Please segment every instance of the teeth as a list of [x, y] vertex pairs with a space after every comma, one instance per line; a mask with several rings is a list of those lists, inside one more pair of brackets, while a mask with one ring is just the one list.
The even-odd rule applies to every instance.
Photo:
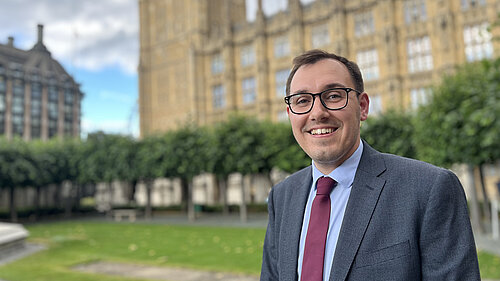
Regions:
[[332, 128], [323, 128], [321, 129], [317, 129], [311, 130], [311, 134], [314, 135], [325, 134], [334, 132]]

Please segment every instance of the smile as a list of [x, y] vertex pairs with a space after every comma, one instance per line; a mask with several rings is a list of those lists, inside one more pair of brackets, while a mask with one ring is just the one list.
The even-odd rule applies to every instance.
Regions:
[[328, 134], [332, 133], [338, 129], [336, 128], [322, 128], [320, 129], [314, 129], [309, 132], [312, 135], [319, 135]]

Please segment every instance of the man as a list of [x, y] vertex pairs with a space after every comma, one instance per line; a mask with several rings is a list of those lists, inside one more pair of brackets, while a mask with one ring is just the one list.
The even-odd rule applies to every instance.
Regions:
[[423, 162], [377, 152], [360, 139], [360, 122], [368, 119], [369, 97], [364, 91], [363, 81], [358, 66], [345, 58], [318, 50], [311, 50], [295, 58], [294, 65], [287, 82], [285, 101], [294, 136], [301, 147], [312, 158], [312, 165], [292, 175], [271, 189], [268, 200], [269, 220], [264, 246], [261, 280], [300, 280], [305, 281], [328, 280], [480, 280], [475, 246], [463, 190], [456, 176], [451, 172]]

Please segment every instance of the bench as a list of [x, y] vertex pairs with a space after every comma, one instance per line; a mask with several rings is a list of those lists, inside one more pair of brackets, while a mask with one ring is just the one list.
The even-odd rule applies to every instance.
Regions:
[[134, 222], [136, 219], [137, 215], [137, 211], [133, 209], [116, 209], [112, 211], [112, 215], [115, 221], [120, 221], [125, 218], [127, 218], [130, 220], [128, 221]]

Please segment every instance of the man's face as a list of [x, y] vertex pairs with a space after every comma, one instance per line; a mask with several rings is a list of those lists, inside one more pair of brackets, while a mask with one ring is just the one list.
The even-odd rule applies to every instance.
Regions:
[[[346, 107], [340, 110], [329, 110], [324, 107], [317, 96], [312, 109], [309, 113], [300, 115], [294, 114], [287, 108], [294, 136], [301, 147], [314, 161], [318, 169], [326, 174], [332, 171], [352, 155], [359, 145], [360, 137], [360, 121], [366, 120], [368, 114], [369, 100], [366, 93], [362, 93], [358, 99], [356, 92], [352, 91], [348, 95], [348, 103]], [[347, 69], [343, 64], [336, 60], [330, 59], [323, 59], [313, 64], [301, 66], [294, 75], [290, 85], [290, 94], [301, 93], [299, 92], [317, 93], [333, 87], [348, 87], [354, 89], [354, 85]], [[321, 133], [321, 129], [328, 129], [326, 133]]]

